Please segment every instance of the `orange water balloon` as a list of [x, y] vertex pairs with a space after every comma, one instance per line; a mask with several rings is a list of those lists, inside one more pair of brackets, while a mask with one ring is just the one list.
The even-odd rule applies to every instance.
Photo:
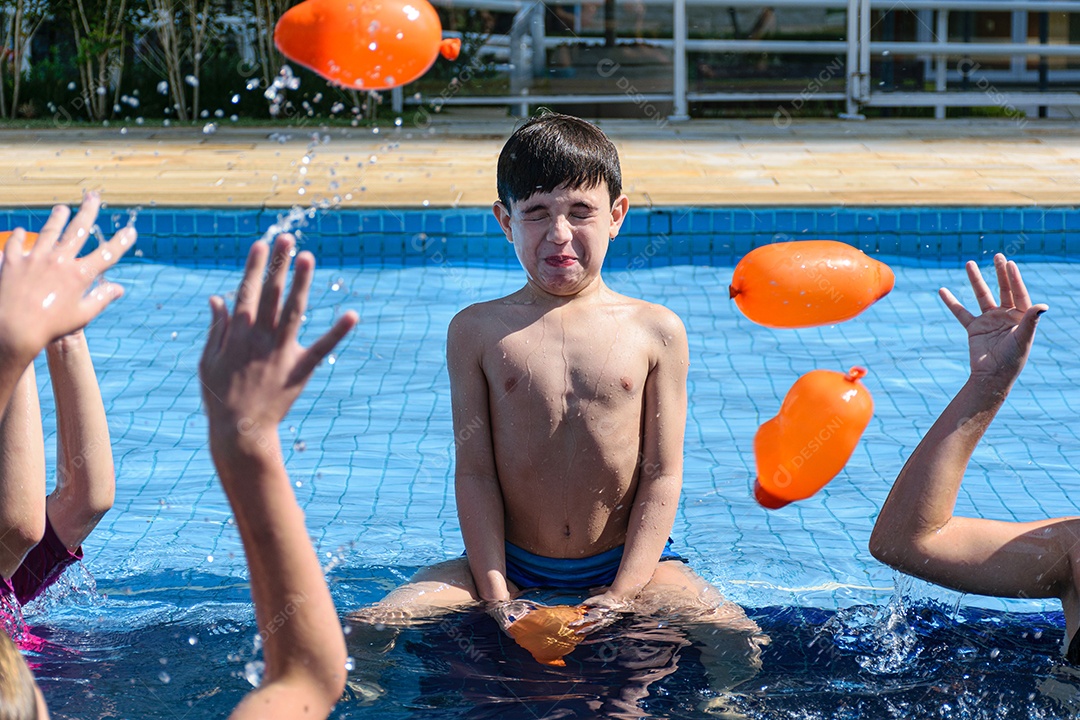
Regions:
[[427, 0], [306, 0], [283, 13], [276, 26], [274, 37], [275, 45], [285, 56], [349, 90], [383, 90], [404, 85], [424, 75], [440, 53], [449, 60], [457, 59], [461, 40], [454, 38], [443, 40], [441, 24], [436, 11]]
[[894, 274], [888, 266], [866, 255], [856, 248], [841, 242], [820, 240], [776, 243], [754, 249], [739, 262], [735, 269], [729, 292], [742, 312], [751, 320], [764, 326], [778, 328], [798, 328], [842, 322], [854, 317], [892, 290], [894, 283]]
[[[26, 232], [24, 241], [23, 242], [23, 248], [24, 252], [28, 252], [33, 246], [39, 234], [32, 232]], [[0, 233], [0, 251], [3, 251], [8, 241], [12, 235], [14, 231], [4, 231]]]
[[522, 647], [530, 652], [535, 660], [543, 664], [554, 666], [565, 666], [564, 656], [568, 654], [582, 641], [583, 637], [578, 628], [570, 627], [570, 623], [582, 620], [585, 616], [587, 609], [583, 606], [558, 605], [538, 607], [510, 625], [507, 629], [508, 634]]
[[787, 393], [778, 415], [761, 425], [753, 441], [758, 474], [753, 488], [755, 498], [764, 508], [777, 509], [795, 501], [810, 497], [840, 472], [850, 457], [873, 413], [873, 401], [867, 389], [859, 380], [868, 372], [862, 367], [852, 367], [847, 374], [825, 370], [814, 370], [800, 377]]

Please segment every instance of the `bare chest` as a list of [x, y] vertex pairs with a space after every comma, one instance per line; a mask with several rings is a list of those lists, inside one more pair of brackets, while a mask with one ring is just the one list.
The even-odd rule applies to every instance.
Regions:
[[485, 368], [493, 396], [512, 406], [528, 405], [537, 408], [547, 408], [553, 415], [561, 415], [584, 406], [613, 408], [625, 403], [640, 404], [649, 370], [648, 354], [630, 331], [617, 332], [597, 328], [552, 332], [547, 328], [530, 328], [503, 338], [486, 359]]

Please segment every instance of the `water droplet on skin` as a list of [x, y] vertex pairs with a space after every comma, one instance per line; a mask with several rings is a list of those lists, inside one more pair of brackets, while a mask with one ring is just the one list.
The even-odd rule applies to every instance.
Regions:
[[48, 309], [55, 301], [56, 297], [56, 293], [49, 293], [45, 298], [42, 303], [43, 309]]

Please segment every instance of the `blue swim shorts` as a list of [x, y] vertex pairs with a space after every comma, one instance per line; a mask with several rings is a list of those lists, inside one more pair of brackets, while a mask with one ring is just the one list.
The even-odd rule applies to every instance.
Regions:
[[[624, 545], [596, 555], [582, 558], [552, 558], [533, 554], [511, 543], [505, 542], [506, 577], [522, 589], [544, 587], [574, 589], [584, 589], [610, 585], [614, 580], [624, 554]], [[659, 560], [675, 560], [687, 563], [685, 558], [671, 550], [672, 541], [669, 537]]]

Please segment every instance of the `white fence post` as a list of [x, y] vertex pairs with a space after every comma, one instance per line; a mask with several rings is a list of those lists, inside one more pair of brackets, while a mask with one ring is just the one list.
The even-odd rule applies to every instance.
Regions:
[[673, 113], [668, 119], [672, 121], [684, 121], [689, 120], [687, 95], [688, 85], [687, 41], [688, 33], [688, 24], [686, 8], [686, 0], [673, 0]]

